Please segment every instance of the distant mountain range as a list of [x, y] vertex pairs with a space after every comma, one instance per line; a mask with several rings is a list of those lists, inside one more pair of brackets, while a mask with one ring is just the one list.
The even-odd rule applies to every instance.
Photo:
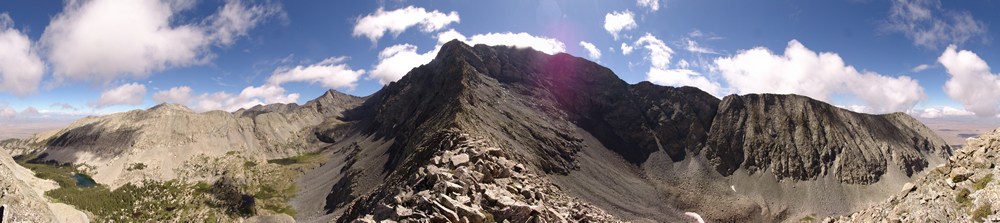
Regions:
[[[446, 43], [432, 62], [417, 68], [372, 95], [361, 98], [331, 91], [302, 105], [270, 104], [230, 113], [219, 111], [196, 113], [180, 105], [164, 104], [151, 108], [79, 120], [68, 127], [22, 140], [6, 140], [0, 146], [20, 164], [53, 181], [81, 174], [93, 178], [102, 190], [59, 185], [84, 192], [71, 196], [54, 190], [44, 194], [75, 206], [96, 220], [178, 221], [183, 220], [338, 222], [395, 220], [404, 222], [421, 220], [463, 222], [567, 222], [590, 221], [681, 222], [701, 219], [707, 222], [749, 222], [798, 221], [850, 214], [891, 198], [916, 177], [939, 165], [947, 163], [953, 149], [920, 122], [903, 113], [879, 115], [859, 114], [805, 97], [794, 95], [733, 95], [720, 99], [696, 88], [655, 86], [647, 81], [629, 85], [604, 66], [566, 54], [549, 55], [534, 50], [482, 45], [470, 46], [456, 40]], [[138, 199], [126, 205], [162, 211], [132, 210], [113, 205], [74, 202], [75, 196], [106, 193], [126, 197], [139, 192], [164, 194], [163, 198]], [[27, 177], [4, 177], [4, 182], [38, 180]]]

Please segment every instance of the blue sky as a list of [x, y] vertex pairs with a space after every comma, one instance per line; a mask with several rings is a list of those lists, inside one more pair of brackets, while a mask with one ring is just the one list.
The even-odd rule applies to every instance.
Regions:
[[[21, 46], [24, 50], [0, 55], [0, 122], [74, 117], [146, 108], [162, 102], [181, 103], [196, 110], [231, 110], [259, 103], [308, 101], [330, 88], [360, 96], [369, 95], [411, 67], [427, 61], [444, 37], [459, 36], [469, 43], [530, 45], [594, 60], [612, 69], [629, 84], [647, 80], [663, 85], [693, 85], [717, 95], [771, 92], [802, 94], [859, 111], [878, 113], [900, 111], [921, 117], [965, 116], [996, 117], [1000, 98], [1000, 81], [995, 73], [981, 65], [1000, 65], [1000, 55], [995, 40], [1000, 2], [916, 0], [773, 1], [659, 0], [619, 1], [520, 0], [504, 1], [293, 1], [185, 0], [155, 1], [82, 0], [78, 1], [0, 1], [0, 48]], [[581, 41], [594, 45], [601, 55], [593, 58]], [[611, 15], [627, 15], [633, 22], [610, 19]], [[610, 30], [608, 24], [620, 21], [617, 32]], [[623, 45], [634, 49], [626, 55]]]

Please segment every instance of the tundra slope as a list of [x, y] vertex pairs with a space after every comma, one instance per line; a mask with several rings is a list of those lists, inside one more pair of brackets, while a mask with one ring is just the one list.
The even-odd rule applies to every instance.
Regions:
[[172, 179], [179, 163], [199, 155], [222, 156], [233, 150], [261, 159], [282, 158], [305, 152], [320, 152], [323, 162], [297, 179], [298, 195], [290, 201], [297, 211], [296, 220], [309, 222], [350, 221], [357, 219], [410, 221], [429, 218], [445, 220], [634, 221], [676, 222], [692, 219], [683, 212], [696, 212], [709, 221], [782, 221], [810, 215], [846, 214], [886, 197], [924, 167], [935, 165], [950, 149], [922, 125], [903, 114], [867, 115], [855, 113], [804, 97], [785, 95], [728, 96], [722, 101], [696, 88], [656, 86], [648, 82], [627, 84], [604, 66], [566, 54], [549, 55], [529, 49], [482, 45], [470, 46], [458, 41], [446, 42], [436, 58], [368, 97], [360, 98], [330, 92], [304, 105], [268, 105], [231, 113], [220, 112], [194, 113], [182, 107], [169, 105], [82, 120], [71, 127], [5, 146], [16, 153], [46, 153], [50, 160], [94, 165], [98, 182], [115, 185], [133, 181], [124, 166], [137, 160], [155, 165], [144, 178]]

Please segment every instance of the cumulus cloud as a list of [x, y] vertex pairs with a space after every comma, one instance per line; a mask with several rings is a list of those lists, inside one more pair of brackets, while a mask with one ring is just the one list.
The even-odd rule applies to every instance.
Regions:
[[52, 67], [54, 77], [58, 83], [65, 80], [83, 80], [104, 83], [121, 77], [139, 79], [144, 78], [150, 73], [173, 67], [182, 67], [207, 63], [213, 58], [210, 48], [213, 44], [227, 45], [244, 35], [257, 24], [269, 17], [281, 12], [280, 6], [275, 4], [256, 5], [246, 4], [238, 0], [228, 0], [220, 11], [200, 21], [179, 24], [176, 18], [179, 13], [189, 9], [192, 3], [187, 1], [125, 0], [94, 0], [90, 1], [68, 1], [62, 12], [54, 16], [42, 36], [40, 42]]
[[187, 86], [181, 86], [177, 87], [173, 87], [167, 90], [159, 91], [153, 94], [152, 99], [158, 103], [169, 103], [185, 105], [189, 104], [191, 97], [191, 93], [192, 89]]
[[370, 74], [369, 78], [376, 79], [384, 85], [402, 78], [407, 72], [416, 67], [430, 62], [435, 56], [440, 47], [440, 45], [435, 49], [431, 51], [423, 53], [418, 53], [418, 47], [410, 44], [400, 44], [388, 47], [382, 50], [378, 55], [379, 61]]
[[666, 68], [669, 64], [672, 57], [674, 51], [669, 47], [661, 40], [649, 33], [647, 33], [641, 37], [635, 42], [634, 46], [645, 48], [649, 53], [646, 59], [649, 60], [653, 67], [662, 68]]
[[920, 110], [916, 110], [909, 113], [912, 115], [923, 118], [936, 118], [943, 117], [966, 116], [971, 116], [975, 114], [975, 113], [962, 109], [955, 108], [947, 106], [941, 107], [927, 108]]
[[651, 11], [655, 12], [655, 11], [659, 10], [660, 6], [659, 1], [661, 0], [638, 0], [637, 3], [638, 6], [647, 8]]
[[620, 32], [627, 30], [635, 29], [637, 25], [634, 19], [634, 15], [631, 11], [625, 10], [627, 11], [620, 12], [616, 11], [606, 14], [605, 18], [604, 29], [608, 32], [617, 40]]
[[696, 87], [706, 92], [714, 95], [718, 95], [722, 92], [720, 84], [710, 81], [704, 76], [692, 70], [686, 69], [662, 69], [653, 67], [647, 74], [647, 80], [654, 84], [674, 86], [691, 86]]
[[119, 105], [138, 105], [142, 103], [146, 93], [146, 89], [145, 85], [137, 83], [130, 83], [128, 84], [124, 84], [114, 88], [107, 90], [102, 93], [97, 101], [88, 102], [87, 105], [99, 109], [110, 106]]
[[31, 40], [24, 34], [13, 27], [13, 21], [7, 13], [0, 13], [0, 50], [0, 69], [0, 90], [9, 93], [20, 96], [24, 96], [36, 92], [45, 71], [45, 65], [37, 54], [37, 50], [33, 45]]
[[950, 77], [945, 83], [944, 90], [949, 97], [962, 103], [966, 109], [974, 113], [978, 116], [993, 116], [997, 114], [1000, 106], [1000, 74], [993, 74], [988, 64], [976, 54], [967, 50], [958, 51], [956, 46], [950, 45], [942, 54], [938, 59], [938, 62], [943, 65]]
[[861, 72], [846, 64], [838, 54], [829, 52], [815, 53], [796, 40], [792, 40], [788, 44], [783, 55], [778, 55], [763, 47], [742, 51], [735, 56], [718, 58], [714, 61], [716, 70], [720, 72], [731, 88], [741, 94], [756, 93], [775, 93], [804, 95], [820, 100], [829, 101], [832, 94], [845, 93], [861, 99], [874, 112], [906, 111], [926, 97], [921, 86], [913, 79], [907, 76], [891, 77], [868, 71]]
[[373, 79], [377, 79], [380, 83], [385, 84], [399, 80], [408, 72], [414, 68], [432, 61], [444, 43], [456, 39], [470, 45], [482, 44], [489, 45], [502, 45], [520, 48], [532, 48], [544, 53], [553, 54], [565, 51], [565, 44], [556, 39], [542, 36], [536, 36], [526, 33], [493, 33], [479, 34], [468, 37], [452, 29], [438, 34], [438, 42], [434, 49], [420, 53], [417, 46], [410, 44], [399, 44], [384, 48], [379, 54], [379, 61], [369, 74], [368, 78]]
[[622, 43], [621, 46], [621, 51], [623, 55], [626, 55], [631, 54], [632, 50], [633, 52], [634, 47], [631, 46], [626, 43]]
[[409, 7], [390, 11], [386, 11], [382, 8], [377, 9], [374, 13], [358, 18], [353, 29], [353, 37], [364, 36], [370, 39], [373, 44], [377, 42], [387, 32], [398, 35], [410, 27], [419, 26], [422, 32], [429, 33], [443, 29], [452, 23], [457, 23], [461, 21], [458, 13], [454, 11], [446, 14], [436, 10], [429, 12], [423, 8], [408, 6]]
[[365, 70], [353, 70], [343, 62], [347, 60], [347, 57], [330, 57], [318, 63], [305, 66], [300, 65], [290, 68], [284, 67], [276, 69], [272, 75], [268, 79], [268, 83], [272, 85], [279, 85], [290, 82], [299, 82], [318, 83], [327, 88], [332, 88], [353, 89], [359, 79], [365, 72]]
[[882, 26], [885, 31], [901, 33], [913, 41], [915, 45], [931, 49], [936, 49], [942, 46], [952, 44], [961, 44], [973, 38], [981, 38], [984, 42], [989, 40], [987, 26], [984, 22], [977, 20], [967, 11], [956, 11], [943, 8], [940, 0], [892, 0], [889, 16]]
[[602, 55], [601, 51], [593, 44], [585, 41], [581, 41], [579, 44], [588, 52], [588, 57], [593, 60], [599, 60]]
[[464, 41], [468, 44], [472, 45], [481, 44], [489, 45], [493, 46], [498, 45], [502, 45], [520, 48], [532, 48], [538, 51], [549, 54], [554, 54], [565, 51], [565, 44], [556, 39], [542, 36], [535, 36], [524, 32], [518, 33], [507, 32], [503, 33], [490, 33], [473, 35], [472, 37]]
[[184, 105], [195, 111], [203, 112], [201, 111], [222, 110], [231, 112], [243, 108], [249, 108], [257, 105], [277, 103], [295, 103], [300, 96], [298, 93], [286, 94], [286, 90], [280, 86], [270, 85], [264, 85], [260, 86], [250, 86], [245, 88], [238, 94], [233, 94], [222, 91], [197, 95], [193, 94], [191, 88], [187, 86], [180, 86], [157, 92], [153, 96], [154, 100], [160, 103], [175, 103]]

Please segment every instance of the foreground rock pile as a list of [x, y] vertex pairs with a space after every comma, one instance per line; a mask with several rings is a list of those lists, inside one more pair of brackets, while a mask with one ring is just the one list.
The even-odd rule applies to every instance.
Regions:
[[523, 165], [513, 160], [500, 148], [489, 146], [485, 141], [478, 139], [471, 139], [469, 135], [449, 132], [445, 142], [441, 143], [445, 148], [438, 149], [433, 155], [428, 164], [418, 169], [416, 174], [409, 176], [402, 185], [416, 185], [416, 187], [396, 188], [394, 194], [383, 200], [365, 215], [354, 221], [371, 222], [388, 220], [404, 222], [424, 221], [475, 222], [614, 222], [620, 221], [604, 211], [567, 195], [545, 178], [534, 174]]
[[850, 222], [969, 222], [993, 222], [1000, 221], [1000, 215], [995, 211], [1000, 209], [1000, 186], [997, 181], [1000, 171], [996, 165], [1000, 157], [1000, 128], [984, 134], [978, 138], [967, 139], [967, 146], [955, 151], [946, 164], [939, 165], [912, 184], [906, 184], [899, 193], [887, 201], [851, 215], [830, 220]]

